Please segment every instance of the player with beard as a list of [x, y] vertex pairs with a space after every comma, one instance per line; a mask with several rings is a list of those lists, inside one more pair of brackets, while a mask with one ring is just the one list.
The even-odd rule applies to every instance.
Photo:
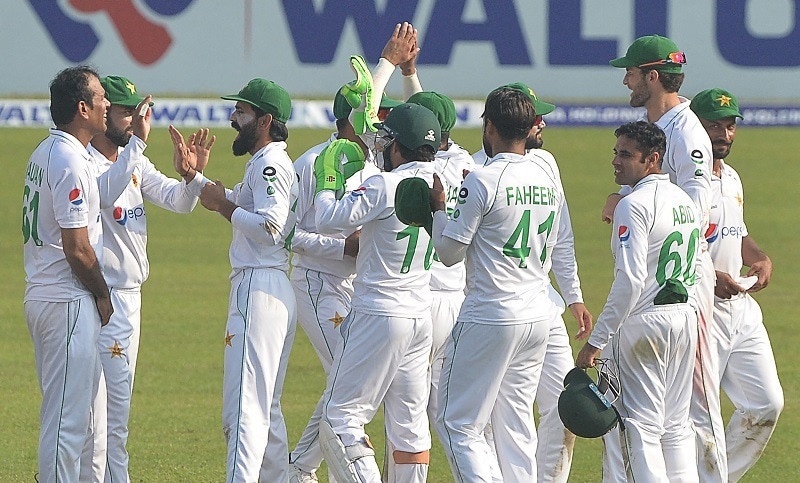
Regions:
[[[701, 218], [701, 234], [707, 229], [710, 206], [712, 153], [709, 137], [696, 115], [691, 111], [689, 100], [677, 94], [684, 81], [683, 66], [686, 62], [686, 56], [671, 39], [655, 35], [639, 37], [627, 49], [625, 56], [609, 61], [610, 66], [626, 69], [622, 82], [630, 91], [630, 106], [645, 108], [644, 120], [655, 123], [667, 134], [667, 145], [661, 170], [668, 174], [670, 181], [685, 191], [698, 207]], [[697, 436], [698, 459], [703, 460], [711, 456], [717, 464], [699, 466], [701, 481], [727, 482], [727, 468], [724, 450], [724, 426], [720, 415], [719, 401], [708, 395], [714, 393], [718, 371], [716, 358], [709, 356], [716, 351], [714, 336], [710, 331], [714, 301], [715, 273], [705, 237], [700, 237], [700, 256], [697, 268], [697, 289], [691, 302], [699, 311], [697, 355], [694, 392], [692, 399], [692, 416]], [[619, 433], [617, 428], [605, 436], [604, 481], [624, 481]], [[601, 215], [604, 222], [612, 223], [614, 210], [620, 199], [632, 190], [624, 185], [619, 192], [610, 194]]]
[[[702, 91], [693, 98], [690, 105], [709, 135], [713, 146], [712, 198], [709, 228], [706, 233], [709, 249], [716, 271], [714, 322], [713, 333], [718, 338], [717, 352], [711, 355], [719, 361], [717, 379], [721, 386], [710, 385], [707, 396], [718, 401], [720, 386], [736, 408], [725, 430], [725, 451], [728, 463], [728, 481], [736, 482], [755, 464], [767, 445], [784, 404], [784, 398], [775, 363], [775, 359], [759, 305], [750, 294], [766, 287], [772, 275], [772, 262], [751, 237], [744, 222], [742, 182], [736, 170], [724, 161], [730, 153], [737, 129], [737, 120], [742, 118], [736, 97], [726, 90], [716, 88]], [[746, 286], [746, 278], [740, 277], [742, 266], [750, 267], [745, 276], [751, 278]], [[715, 464], [713, 459], [700, 464]]]
[[[566, 197], [557, 232], [558, 236], [549, 261], [555, 277], [561, 293], [550, 284], [549, 291], [551, 299], [557, 306], [561, 314], [552, 318], [543, 367], [536, 395], [536, 401], [540, 417], [537, 432], [537, 481], [542, 482], [566, 482], [570, 473], [575, 436], [564, 427], [557, 410], [558, 398], [564, 387], [564, 377], [575, 366], [565, 321], [561, 315], [567, 306], [578, 323], [577, 339], [586, 339], [592, 328], [592, 316], [586, 307], [583, 300], [574, 248], [574, 237]], [[542, 134], [546, 124], [542, 116], [552, 112], [556, 106], [540, 100], [534, 91], [524, 83], [518, 82], [504, 86], [521, 91], [530, 97], [537, 115], [534, 126], [525, 142], [526, 153], [535, 161], [543, 165], [549, 174], [557, 181], [562, 192], [563, 188], [557, 163], [552, 153], [542, 149], [544, 142]], [[472, 156], [478, 166], [484, 165], [488, 159], [483, 149]]]
[[[110, 200], [109, 182], [101, 182], [101, 217], [103, 228], [103, 275], [110, 290], [112, 305], [116, 308], [107, 325], [101, 329], [98, 344], [103, 373], [94, 403], [93, 447], [88, 447], [83, 457], [93, 461], [82, 464], [82, 471], [92, 471], [92, 481], [129, 482], [128, 467], [129, 457], [126, 449], [131, 399], [140, 337], [141, 286], [150, 274], [147, 253], [147, 227], [144, 200], [176, 213], [190, 213], [197, 202], [200, 191], [207, 181], [200, 173], [206, 165], [215, 137], [208, 138], [208, 130], [202, 130], [190, 137], [189, 145], [197, 155], [194, 164], [176, 164], [175, 169], [183, 178], [183, 182], [164, 176], [144, 154], [132, 173], [126, 173], [127, 185], [121, 195]], [[133, 119], [137, 115], [136, 106], [144, 100], [130, 80], [119, 76], [107, 76], [100, 79], [109, 103], [106, 132], [93, 137], [88, 149], [98, 173], [106, 173], [116, 162], [122, 149], [127, 146], [133, 134]]]
[[[222, 215], [234, 228], [229, 254], [232, 267], [230, 300], [225, 336], [223, 391], [223, 430], [227, 445], [226, 482], [286, 481], [288, 465], [288, 439], [280, 404], [280, 398], [296, 324], [296, 305], [294, 292], [287, 275], [289, 248], [296, 221], [294, 211], [298, 190], [295, 171], [286, 150], [288, 131], [285, 124], [291, 114], [291, 100], [285, 89], [271, 81], [255, 78], [236, 94], [221, 97], [236, 102], [230, 124], [238, 133], [231, 147], [235, 156], [252, 155], [246, 165], [243, 181], [230, 190], [218, 180], [208, 184], [201, 190], [200, 199], [203, 206]], [[188, 155], [186, 147], [178, 150]], [[172, 138], [177, 146], [181, 140]]]

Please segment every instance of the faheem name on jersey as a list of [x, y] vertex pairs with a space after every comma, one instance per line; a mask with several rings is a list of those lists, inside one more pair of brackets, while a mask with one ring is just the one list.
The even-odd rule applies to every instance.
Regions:
[[541, 186], [510, 186], [506, 188], [506, 197], [508, 205], [539, 205], [554, 206], [557, 202], [557, 189], [553, 187]]
[[673, 207], [673, 226], [682, 224], [693, 223], [695, 220], [694, 208], [686, 205], [681, 205], [677, 208]]

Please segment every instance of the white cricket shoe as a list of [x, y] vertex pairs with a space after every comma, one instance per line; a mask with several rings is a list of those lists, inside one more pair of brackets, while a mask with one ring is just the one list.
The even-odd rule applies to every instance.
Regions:
[[294, 464], [289, 464], [288, 477], [288, 483], [315, 483], [319, 481], [315, 473], [311, 473], [303, 471]]

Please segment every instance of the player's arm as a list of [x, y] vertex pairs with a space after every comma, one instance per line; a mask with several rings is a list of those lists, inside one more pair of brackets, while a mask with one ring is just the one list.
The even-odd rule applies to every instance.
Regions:
[[575, 338], [580, 339], [587, 338], [592, 329], [593, 316], [586, 307], [583, 300], [578, 273], [578, 268], [574, 248], [574, 239], [568, 205], [565, 198], [560, 213], [556, 242], [551, 253], [552, 267], [559, 290], [578, 324], [578, 332]]
[[756, 292], [761, 290], [767, 286], [771, 278], [772, 272], [772, 263], [770, 257], [760, 249], [751, 236], [748, 235], [742, 238], [742, 259], [744, 265], [750, 267], [746, 275], [750, 276], [754, 275], [758, 276], [758, 280], [747, 292]]
[[337, 201], [335, 191], [324, 189], [318, 192], [315, 197], [316, 214], [315, 221], [318, 232], [330, 234], [355, 231], [359, 227], [372, 220], [387, 217], [392, 214], [393, 208], [388, 205], [386, 182], [383, 175], [376, 175], [369, 178], [358, 188]]
[[711, 173], [713, 158], [710, 140], [704, 130], [697, 136], [680, 137], [672, 148], [674, 153], [671, 159], [665, 159], [664, 162], [671, 162], [676, 175], [675, 184], [682, 188], [696, 204], [702, 216], [702, 226], [707, 226], [711, 202]]
[[[433, 185], [430, 191], [430, 207], [433, 212], [432, 241], [439, 260], [446, 266], [451, 266], [465, 259], [467, 249], [484, 213], [481, 200], [485, 200], [485, 190], [479, 189], [483, 186], [475, 182], [476, 178], [473, 174], [467, 176], [459, 192], [458, 204], [460, 213], [458, 219], [450, 220], [446, 212], [446, 191], [438, 175], [434, 174]], [[463, 226], [467, 228], [465, 234], [456, 237], [451, 234], [444, 234], [452, 224], [457, 224], [460, 232], [464, 232]], [[478, 195], [481, 191], [484, 196]]]
[[110, 208], [127, 187], [136, 168], [140, 164], [149, 134], [150, 128], [151, 111], [148, 106], [152, 96], [147, 96], [137, 107], [132, 122], [133, 135], [126, 146], [119, 154], [117, 159], [107, 171], [98, 177], [97, 181], [100, 193], [100, 209]]
[[[296, 219], [290, 204], [291, 195], [295, 176], [294, 171], [274, 162], [262, 161], [259, 167], [252, 170], [246, 181], [252, 188], [254, 205], [254, 211], [250, 212], [239, 206], [229, 199], [228, 192], [219, 180], [208, 184], [201, 190], [200, 200], [204, 207], [212, 211], [216, 211], [230, 221], [233, 226], [249, 238], [257, 242], [272, 246], [282, 242], [294, 226]], [[261, 174], [267, 170], [273, 174], [267, 179]]]
[[192, 170], [191, 180], [179, 181], [167, 176], [156, 168], [149, 159], [145, 156], [142, 162], [141, 190], [144, 199], [162, 208], [178, 213], [189, 213], [194, 209], [203, 186], [210, 181], [199, 172]]
[[[599, 317], [587, 344], [597, 350], [602, 350], [618, 330], [623, 321], [626, 320], [642, 292], [647, 275], [648, 228], [649, 224], [646, 213], [627, 203], [622, 203], [617, 208], [612, 236], [612, 244], [615, 260], [615, 277], [605, 305]], [[620, 226], [627, 227], [629, 235], [627, 241], [621, 241], [619, 237]]]
[[423, 90], [417, 74], [416, 61], [419, 51], [417, 30], [413, 28], [413, 34], [414, 44], [411, 51], [412, 53], [411, 57], [406, 61], [398, 64], [400, 68], [402, 76], [403, 92], [403, 99], [406, 100], [416, 93]]
[[101, 320], [101, 325], [104, 326], [108, 323], [113, 310], [110, 300], [109, 290], [102, 273], [99, 261], [89, 240], [87, 226], [78, 228], [61, 228], [61, 233], [64, 255], [74, 274], [94, 296], [96, 304]]

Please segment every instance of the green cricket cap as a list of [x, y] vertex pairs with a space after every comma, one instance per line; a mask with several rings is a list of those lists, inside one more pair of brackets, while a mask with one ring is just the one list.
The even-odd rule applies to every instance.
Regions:
[[[112, 104], [127, 107], [135, 107], [144, 100], [144, 97], [138, 94], [135, 85], [127, 78], [120, 76], [105, 76], [100, 79], [101, 85], [105, 91], [105, 98]], [[154, 102], [150, 102], [151, 107]]]
[[291, 100], [287, 91], [282, 87], [271, 81], [258, 78], [252, 80], [236, 94], [221, 96], [221, 99], [245, 102], [270, 114], [277, 120], [281, 122], [286, 123], [291, 114]]
[[375, 128], [382, 129], [390, 136], [405, 147], [412, 150], [424, 145], [430, 145], [436, 152], [440, 146], [441, 134], [441, 127], [434, 113], [421, 105], [409, 103], [404, 103], [392, 109], [383, 122], [374, 124]]
[[431, 91], [423, 91], [414, 94], [406, 100], [409, 103], [418, 104], [431, 110], [436, 116], [441, 128], [441, 132], [449, 132], [453, 127], [456, 121], [456, 115], [454, 102], [447, 96]]
[[536, 94], [534, 90], [527, 85], [521, 82], [517, 82], [509, 84], [497, 88], [511, 88], [522, 92], [529, 96], [534, 105], [535, 113], [542, 116], [550, 113], [554, 110], [556, 106], [552, 104], [541, 101]]
[[411, 177], [401, 180], [396, 189], [395, 196], [395, 212], [397, 217], [402, 223], [412, 226], [423, 227], [431, 236], [433, 218], [432, 213], [430, 208], [429, 187], [427, 183], [424, 179], [417, 177]]
[[[337, 90], [333, 103], [333, 115], [336, 120], [347, 119], [352, 109], [351, 107], [339, 90]], [[389, 98], [384, 92], [378, 109], [391, 109], [401, 104], [403, 102]]]
[[628, 48], [625, 56], [609, 61], [610, 66], [622, 68], [637, 67], [649, 67], [665, 73], [680, 73], [684, 64], [686, 64], [686, 55], [680, 51], [675, 42], [668, 38], [657, 35], [638, 37]]
[[737, 117], [743, 119], [739, 109], [738, 101], [732, 93], [720, 88], [711, 88], [703, 91], [697, 94], [692, 100], [690, 104], [691, 110], [700, 118], [713, 121], [728, 117]]

